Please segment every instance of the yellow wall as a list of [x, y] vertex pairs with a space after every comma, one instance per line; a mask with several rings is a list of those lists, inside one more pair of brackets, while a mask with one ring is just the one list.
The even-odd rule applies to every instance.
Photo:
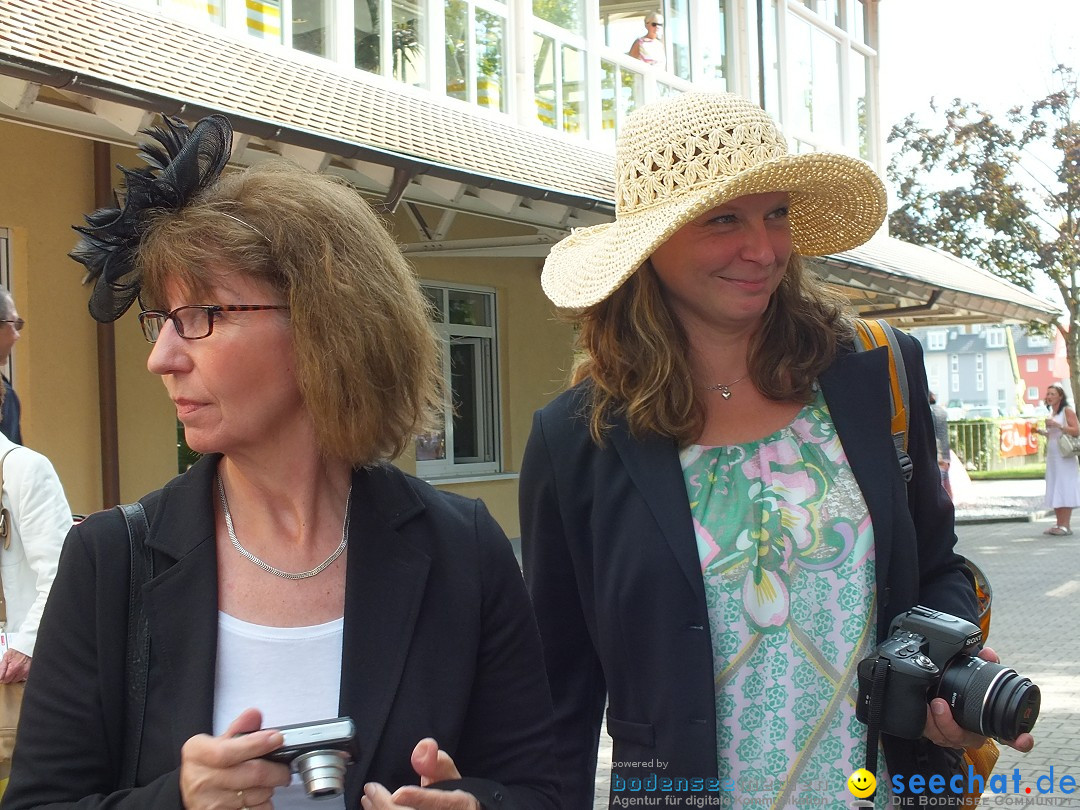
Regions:
[[[15, 349], [15, 385], [23, 406], [23, 431], [25, 443], [49, 456], [58, 470], [73, 510], [82, 514], [102, 507], [97, 365], [97, 326], [86, 311], [89, 288], [81, 286], [82, 267], [67, 257], [78, 236], [71, 230], [94, 205], [92, 141], [0, 122], [0, 165], [6, 167], [0, 183], [0, 227], [11, 229], [13, 292], [19, 312], [29, 323]], [[540, 259], [459, 258], [426, 255], [410, 257], [421, 279], [493, 287], [497, 293], [500, 389], [502, 400], [502, 448], [505, 471], [518, 471], [534, 412], [563, 389], [570, 356], [571, 328], [557, 321], [539, 285]], [[176, 473], [175, 412], [159, 380], [144, 368], [150, 347], [144, 342], [133, 310], [115, 323], [121, 500], [130, 501], [162, 485]], [[436, 485], [484, 500], [510, 537], [518, 536], [517, 478]], [[448, 238], [460, 239], [520, 235], [530, 228], [458, 214]], [[419, 241], [412, 222], [400, 211], [390, 224], [400, 242]], [[113, 147], [108, 164], [140, 165], [132, 149]], [[415, 458], [410, 454], [396, 461], [406, 471], [415, 472]], [[434, 223], [441, 212], [428, 208], [425, 213]], [[114, 170], [113, 186], [121, 179]]]

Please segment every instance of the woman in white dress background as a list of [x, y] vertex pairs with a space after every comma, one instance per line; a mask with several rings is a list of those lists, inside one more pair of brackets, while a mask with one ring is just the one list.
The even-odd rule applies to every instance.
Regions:
[[1045, 402], [1050, 411], [1044, 430], [1038, 431], [1047, 437], [1046, 456], [1046, 483], [1045, 506], [1054, 509], [1056, 520], [1054, 526], [1046, 530], [1045, 534], [1060, 536], [1072, 534], [1070, 523], [1072, 510], [1080, 505], [1080, 467], [1075, 456], [1063, 456], [1056, 445], [1062, 432], [1072, 436], [1080, 436], [1080, 423], [1074, 410], [1069, 406], [1067, 394], [1060, 384], [1055, 383], [1048, 386], [1045, 397]]

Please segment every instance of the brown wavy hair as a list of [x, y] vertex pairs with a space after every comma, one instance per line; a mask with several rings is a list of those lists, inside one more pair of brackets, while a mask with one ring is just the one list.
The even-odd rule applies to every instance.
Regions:
[[[652, 433], [675, 439], [682, 447], [698, 439], [704, 426], [705, 405], [692, 381], [689, 340], [670, 311], [651, 263], [647, 262], [606, 300], [569, 316], [578, 325], [577, 356], [571, 375], [572, 384], [590, 380], [588, 420], [593, 439], [600, 445], [616, 414], [625, 418], [634, 436]], [[763, 395], [776, 401], [810, 401], [814, 381], [833, 362], [839, 342], [853, 342], [855, 333], [847, 299], [826, 287], [817, 276], [806, 270], [800, 257], [793, 254], [785, 273], [764, 314], [761, 327], [751, 340], [748, 359], [749, 378]]]
[[162, 214], [150, 223], [136, 259], [143, 278], [141, 301], [146, 307], [162, 307], [168, 286], [174, 283], [196, 299], [206, 297], [226, 273], [237, 273], [279, 291], [288, 304], [300, 391], [313, 422], [320, 451], [359, 466], [401, 454], [413, 435], [430, 428], [443, 400], [439, 341], [432, 325], [429, 305], [409, 264], [377, 215], [358, 193], [336, 177], [317, 174], [277, 159], [225, 176], [180, 211]]

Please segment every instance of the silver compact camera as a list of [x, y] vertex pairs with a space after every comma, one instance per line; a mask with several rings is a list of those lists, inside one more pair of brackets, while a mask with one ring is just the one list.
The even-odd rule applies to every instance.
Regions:
[[355, 724], [351, 718], [343, 717], [312, 722], [277, 727], [284, 737], [284, 745], [262, 757], [269, 760], [286, 764], [301, 777], [307, 795], [312, 798], [330, 798], [343, 793], [346, 767], [356, 756]]

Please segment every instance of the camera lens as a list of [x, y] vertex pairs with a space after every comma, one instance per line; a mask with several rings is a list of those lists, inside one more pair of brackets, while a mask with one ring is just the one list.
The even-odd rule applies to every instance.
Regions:
[[1021, 733], [1031, 731], [1039, 714], [1041, 695], [1038, 687], [1013, 669], [978, 658], [959, 654], [950, 661], [941, 677], [937, 695], [949, 701], [957, 723], [967, 730], [1005, 740], [1012, 740]]
[[307, 795], [313, 798], [327, 798], [339, 795], [344, 792], [344, 780], [347, 761], [347, 756], [340, 750], [326, 749], [305, 753], [293, 760], [292, 766], [302, 779]]

